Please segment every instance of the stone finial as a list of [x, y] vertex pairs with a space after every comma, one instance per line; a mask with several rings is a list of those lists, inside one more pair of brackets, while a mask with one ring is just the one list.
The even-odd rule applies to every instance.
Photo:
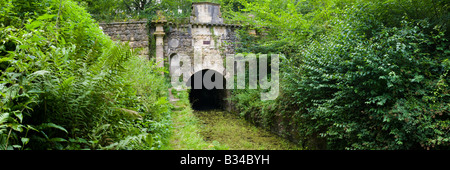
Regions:
[[152, 22], [156, 27], [154, 34], [154, 35], [158, 37], [159, 36], [163, 36], [165, 35], [163, 27], [164, 25], [167, 21], [166, 21], [164, 16], [160, 10], [157, 11], [157, 16], [158, 16], [156, 20], [152, 20]]

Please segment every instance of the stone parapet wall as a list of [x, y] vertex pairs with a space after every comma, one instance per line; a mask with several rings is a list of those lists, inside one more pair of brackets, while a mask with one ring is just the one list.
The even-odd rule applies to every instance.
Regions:
[[148, 56], [149, 52], [149, 48], [148, 50], [149, 45], [148, 30], [147, 21], [132, 21], [130, 22], [123, 22], [105, 23], [101, 23], [99, 24], [105, 34], [109, 35], [113, 40], [118, 40], [122, 42], [129, 42], [129, 46], [132, 48], [142, 48], [141, 55], [143, 55]]

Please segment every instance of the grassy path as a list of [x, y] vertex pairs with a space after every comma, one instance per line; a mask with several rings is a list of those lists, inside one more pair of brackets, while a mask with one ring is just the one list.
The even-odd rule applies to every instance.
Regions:
[[211, 150], [218, 149], [216, 150], [225, 149], [220, 145], [215, 143], [209, 142], [204, 141], [202, 136], [200, 134], [199, 120], [195, 116], [192, 109], [190, 108], [190, 104], [188, 100], [187, 93], [182, 91], [183, 92], [178, 92], [170, 90], [170, 100], [175, 106], [174, 110], [171, 116], [173, 124], [172, 134], [169, 145], [168, 147], [162, 149], [183, 150]]
[[220, 147], [220, 145], [214, 145], [213, 143], [204, 141], [199, 131], [200, 127], [198, 126], [199, 122], [197, 118], [193, 114], [191, 108], [187, 108], [182, 110], [174, 112], [172, 116], [173, 126], [173, 133], [169, 144], [169, 148], [165, 149], [182, 150], [197, 150], [220, 149], [225, 149]]

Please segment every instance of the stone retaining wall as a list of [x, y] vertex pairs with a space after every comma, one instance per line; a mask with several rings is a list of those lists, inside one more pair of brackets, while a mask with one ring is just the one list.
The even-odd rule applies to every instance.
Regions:
[[144, 55], [148, 57], [149, 51], [149, 43], [148, 34], [147, 21], [132, 21], [130, 22], [123, 22], [105, 23], [101, 23], [99, 24], [105, 34], [109, 35], [113, 40], [119, 40], [123, 42], [129, 42], [130, 47], [133, 48], [143, 48], [140, 55]]

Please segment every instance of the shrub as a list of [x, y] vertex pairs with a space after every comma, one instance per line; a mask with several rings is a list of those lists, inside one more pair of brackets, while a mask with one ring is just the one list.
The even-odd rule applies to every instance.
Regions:
[[408, 1], [404, 0], [366, 1], [349, 1], [334, 0], [320, 2], [306, 1], [299, 3], [285, 0], [282, 5], [290, 6], [287, 16], [294, 12], [303, 13], [297, 19], [283, 16], [287, 13], [277, 11], [276, 5], [244, 3], [245, 11], [256, 15], [254, 23], [262, 24], [269, 29], [267, 37], [259, 39], [251, 39], [242, 35], [241, 52], [268, 53], [283, 53], [287, 57], [280, 62], [280, 95], [276, 101], [262, 102], [251, 100], [254, 93], [250, 90], [236, 91], [233, 98], [239, 111], [253, 119], [263, 122], [265, 127], [281, 126], [269, 122], [275, 116], [288, 118], [298, 130], [290, 135], [296, 135], [301, 144], [317, 149], [323, 149], [321, 139], [326, 140], [328, 149], [449, 149], [449, 100], [448, 85], [449, 55], [448, 12], [449, 4], [445, 1]]
[[[0, 46], [0, 68], [1, 72], [0, 79], [1, 102], [0, 107], [0, 149], [131, 149], [135, 148], [156, 149], [162, 146], [168, 135], [167, 127], [169, 123], [167, 115], [170, 111], [168, 105], [162, 76], [155, 72], [154, 64], [138, 60], [136, 54], [126, 45], [112, 41], [108, 36], [104, 35], [101, 29], [85, 10], [72, 1], [47, 0], [43, 1], [33, 1], [12, 0], [2, 1], [0, 34], [1, 39]], [[131, 74], [137, 74], [141, 77], [140, 84], [131, 81], [136, 81]], [[154, 86], [143, 81], [163, 85]], [[147, 67], [136, 67], [137, 63]], [[133, 67], [127, 67], [127, 63]]]

